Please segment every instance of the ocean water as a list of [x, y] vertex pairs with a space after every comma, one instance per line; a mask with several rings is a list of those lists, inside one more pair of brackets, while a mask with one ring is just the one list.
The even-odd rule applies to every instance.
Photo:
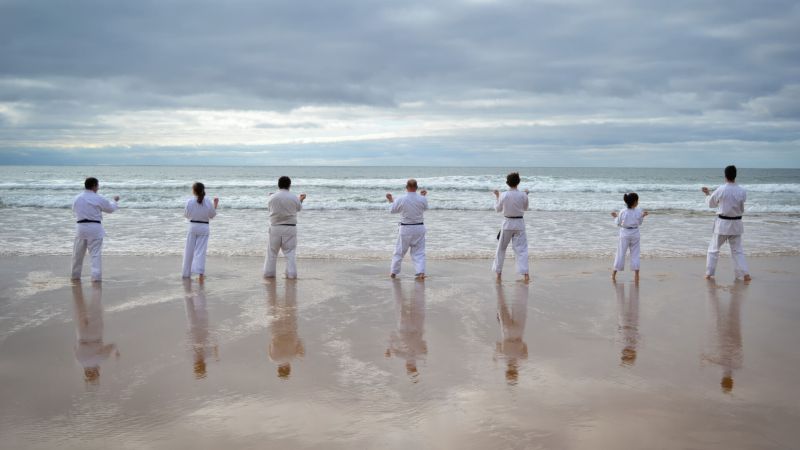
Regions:
[[[503, 189], [508, 168], [410, 167], [244, 167], [102, 166], [84, 167], [0, 166], [0, 235], [3, 255], [70, 254], [75, 220], [69, 210], [74, 196], [81, 192], [84, 177], [99, 177], [103, 196], [119, 195], [121, 210], [103, 219], [108, 234], [104, 249], [106, 254], [181, 255], [186, 225], [181, 212], [194, 181], [204, 181], [208, 195], [220, 197], [220, 215], [213, 221], [209, 252], [218, 255], [259, 255], [265, 253], [267, 224], [266, 200], [281, 175], [293, 177], [292, 191], [309, 195], [299, 218], [299, 256], [321, 258], [386, 258], [393, 248], [397, 219], [387, 212], [386, 192], [402, 193], [406, 178], [414, 177], [429, 193], [427, 253], [432, 258], [491, 257], [501, 217], [493, 211], [492, 189]], [[643, 257], [704, 255], [715, 213], [705, 206], [701, 185], [713, 188], [722, 182], [722, 169], [542, 168], [513, 168], [522, 174], [521, 188], [531, 191], [531, 211], [526, 215], [531, 252], [534, 257], [606, 257], [614, 254], [617, 232], [609, 213], [623, 207], [622, 194], [635, 190], [640, 196], [640, 207], [652, 212], [641, 229]], [[741, 169], [738, 182], [748, 190], [745, 248], [750, 255], [800, 254], [800, 169]]]

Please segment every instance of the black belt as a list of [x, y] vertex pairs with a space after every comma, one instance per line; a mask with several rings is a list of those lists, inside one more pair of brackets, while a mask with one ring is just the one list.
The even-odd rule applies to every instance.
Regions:
[[400, 223], [401, 226], [420, 225], [424, 225], [424, 223]]
[[624, 227], [622, 228], [629, 229], [638, 229], [638, 227]]
[[101, 221], [86, 219], [80, 219], [82, 220], [78, 220], [77, 223], [96, 223], [100, 224], [101, 222]]
[[522, 219], [525, 217], [521, 216], [515, 217], [505, 216], [505, 218], [510, 219]]
[[741, 220], [742, 218], [742, 216], [733, 217], [721, 215], [721, 214], [717, 216], [721, 219], [728, 220]]
[[297, 225], [295, 224], [275, 224], [272, 226], [291, 226], [293, 227]]
[[208, 224], [210, 223], [206, 221], [202, 221], [190, 220], [191, 223], [199, 223], [204, 224]]

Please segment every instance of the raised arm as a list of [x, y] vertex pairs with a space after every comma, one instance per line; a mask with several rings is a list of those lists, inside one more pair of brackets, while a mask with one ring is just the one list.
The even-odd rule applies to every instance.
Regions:
[[399, 213], [402, 202], [401, 198], [394, 199], [391, 195], [392, 194], [387, 194], [387, 199], [391, 202], [390, 211], [392, 213]]
[[706, 195], [706, 202], [710, 208], [714, 208], [718, 207], [719, 203], [719, 199], [721, 194], [721, 187], [715, 190], [714, 192], [709, 194], [709, 190], [705, 187], [703, 191]]
[[115, 196], [113, 201], [110, 201], [104, 197], [100, 197], [99, 205], [102, 211], [108, 213], [112, 213], [118, 209], [117, 201], [119, 200], [119, 196]]
[[306, 195], [305, 193], [301, 193], [298, 198], [297, 207], [297, 211], [303, 210], [302, 209], [302, 205], [305, 199], [306, 199]]
[[216, 209], [218, 205], [218, 198], [215, 197], [213, 202], [211, 204], [213, 207], [209, 209], [208, 218], [210, 219], [214, 218], [217, 214]]
[[526, 212], [529, 208], [529, 192], [530, 191], [526, 190], [523, 192], [525, 193], [524, 202], [524, 209]]
[[496, 198], [495, 207], [495, 211], [498, 212], [502, 212], [505, 198], [505, 193], [501, 194], [497, 191], [495, 189], [494, 193]]

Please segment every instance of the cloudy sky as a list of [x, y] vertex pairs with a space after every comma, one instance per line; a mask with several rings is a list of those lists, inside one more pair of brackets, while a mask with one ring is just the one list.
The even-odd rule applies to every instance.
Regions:
[[0, 163], [143, 164], [345, 164], [716, 167], [731, 162], [750, 167], [800, 167], [800, 2], [761, 0], [682, 1], [552, 0], [548, 1], [436, 0], [197, 1], [189, 0], [85, 1], [0, 0]]

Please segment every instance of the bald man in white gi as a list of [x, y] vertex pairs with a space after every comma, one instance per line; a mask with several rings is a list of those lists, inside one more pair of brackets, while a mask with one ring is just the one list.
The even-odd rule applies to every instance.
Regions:
[[746, 191], [735, 182], [737, 171], [735, 165], [725, 167], [725, 175], [726, 183], [718, 188], [712, 193], [706, 186], [701, 189], [706, 196], [706, 200], [710, 208], [717, 208], [719, 216], [715, 219], [714, 230], [708, 250], [707, 257], [706, 280], [714, 277], [719, 256], [720, 247], [727, 241], [730, 245], [736, 279], [742, 279], [746, 282], [750, 282], [751, 278], [745, 257], [741, 238], [743, 231], [742, 216], [744, 212], [744, 204], [746, 200]]
[[111, 213], [118, 209], [119, 196], [115, 196], [112, 202], [97, 194], [99, 183], [96, 178], [90, 177], [85, 180], [85, 191], [77, 196], [73, 203], [72, 210], [77, 220], [76, 235], [73, 249], [71, 279], [80, 280], [84, 257], [88, 249], [91, 260], [91, 281], [102, 281], [102, 263], [101, 258], [103, 238], [105, 234], [102, 224], [102, 212]]
[[518, 274], [523, 275], [525, 283], [529, 281], [528, 245], [524, 220], [523, 216], [529, 205], [528, 191], [519, 191], [520, 176], [516, 171], [508, 174], [506, 182], [509, 187], [508, 191], [501, 193], [497, 190], [493, 191], [496, 198], [495, 211], [503, 213], [504, 217], [493, 267], [497, 280], [501, 279], [502, 271], [507, 248], [510, 242], [515, 252]]
[[282, 251], [287, 260], [285, 273], [286, 278], [293, 279], [297, 277], [296, 258], [297, 233], [296, 229], [297, 219], [297, 214], [302, 208], [302, 204], [306, 197], [306, 194], [295, 195], [290, 193], [291, 179], [286, 176], [281, 176], [278, 181], [279, 192], [270, 195], [268, 205], [270, 222], [268, 247], [263, 272], [264, 278], [275, 278], [278, 253]]
[[424, 189], [417, 193], [418, 186], [416, 180], [408, 179], [406, 186], [406, 194], [395, 199], [391, 193], [386, 194], [387, 200], [391, 203], [390, 212], [400, 214], [399, 230], [395, 248], [392, 258], [390, 273], [391, 278], [395, 278], [400, 273], [402, 260], [405, 254], [410, 250], [412, 260], [415, 267], [415, 276], [419, 279], [425, 279], [425, 237], [426, 231], [423, 218], [424, 211], [428, 209], [427, 193]]

